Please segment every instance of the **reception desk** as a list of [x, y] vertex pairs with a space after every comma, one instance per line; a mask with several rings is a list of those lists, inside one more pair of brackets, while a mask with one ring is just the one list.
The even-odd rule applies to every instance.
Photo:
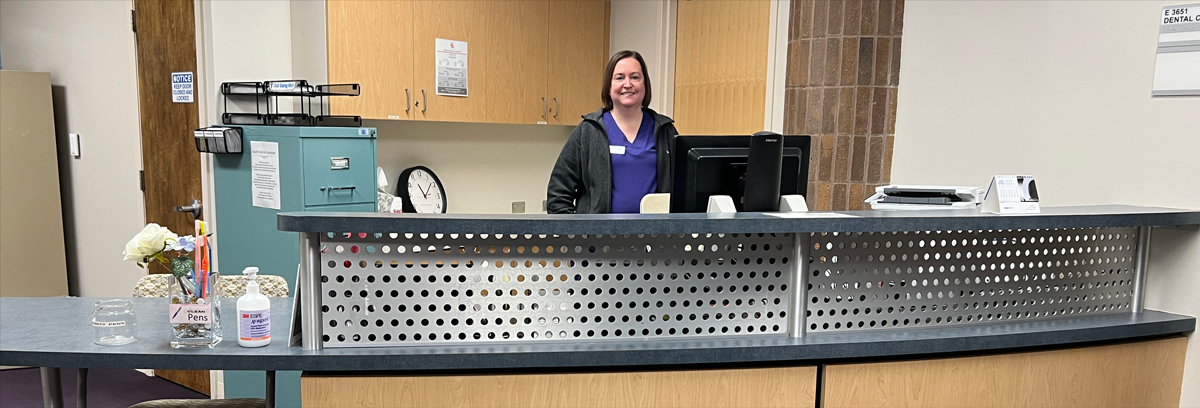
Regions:
[[[690, 406], [689, 395], [722, 406], [806, 406], [828, 396], [823, 406], [888, 405], [882, 401], [939, 401], [933, 389], [944, 389], [949, 404], [973, 402], [956, 398], [968, 387], [913, 384], [914, 378], [893, 378], [894, 366], [835, 365], [840, 361], [1021, 350], [1156, 336], [1072, 336], [1096, 330], [1125, 330], [1158, 313], [1143, 309], [1151, 228], [1198, 225], [1200, 212], [1123, 206], [1049, 208], [1039, 215], [1004, 216], [968, 211], [915, 211], [775, 214], [551, 215], [436, 215], [283, 213], [278, 228], [301, 233], [300, 343], [306, 350], [441, 350], [431, 357], [459, 362], [442, 368], [448, 376], [424, 377], [410, 373], [364, 378], [310, 374], [305, 380], [305, 399], [335, 406], [341, 389], [381, 389], [377, 406], [401, 400], [420, 406], [439, 401], [476, 406], [588, 405], [576, 390], [621, 394], [614, 406]], [[1008, 379], [996, 378], [973, 384], [1011, 386], [1015, 398], [996, 401], [1024, 401], [1028, 386], [1074, 387], [1118, 402], [1121, 398], [1104, 391], [1126, 392], [1131, 405], [1177, 404], [1185, 340], [1177, 339], [1089, 350], [1097, 382], [1058, 373], [1054, 360], [1087, 361], [1087, 356], [1070, 355], [1005, 356], [994, 362], [971, 360], [931, 370], [916, 380], [988, 371], [979, 367], [1006, 367]], [[811, 385], [812, 390], [778, 400], [719, 399], [734, 381], [758, 375]], [[1154, 378], [1163, 398], [1146, 400], [1151, 393], [1134, 383], [1116, 388], [1101, 378]], [[629, 387], [649, 369], [658, 374], [650, 381], [680, 392], [660, 401], [661, 394]], [[1135, 373], [1135, 364], [1102, 371], [1113, 355], [1140, 355], [1136, 362], [1156, 362]], [[504, 383], [478, 399], [443, 391]], [[754, 393], [778, 396], [785, 388], [771, 382], [748, 380]], [[694, 369], [718, 370], [711, 382], [695, 377]], [[897, 398], [896, 390], [915, 387], [922, 395]], [[484, 377], [462, 370], [489, 369], [503, 372]], [[461, 363], [482, 352], [484, 362]], [[532, 378], [529, 370], [557, 370]], [[1064, 393], [1065, 401], [1091, 402]], [[880, 380], [898, 389], [878, 389]]]
[[23, 317], [30, 313], [74, 314], [83, 325], [87, 307], [52, 312], [39, 303], [76, 299], [0, 299], [0, 365], [276, 370], [301, 370], [304, 406], [674, 407], [711, 406], [982, 406], [1178, 406], [1187, 334], [1195, 329], [1194, 317], [1144, 309], [1144, 286], [1154, 275], [1145, 262], [1152, 227], [1191, 228], [1200, 223], [1200, 212], [1160, 208], [1101, 206], [1047, 208], [1038, 216], [1003, 216], [956, 211], [815, 213], [782, 217], [766, 214], [428, 216], [343, 213], [280, 213], [279, 230], [300, 232], [301, 274], [294, 317], [286, 300], [273, 300], [276, 342], [263, 349], [242, 349], [228, 341], [211, 350], [177, 351], [151, 340], [126, 349], [91, 346], [89, 338], [63, 338]]

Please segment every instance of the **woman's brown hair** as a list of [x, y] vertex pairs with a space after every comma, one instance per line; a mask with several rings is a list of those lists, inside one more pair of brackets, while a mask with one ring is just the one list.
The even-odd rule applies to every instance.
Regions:
[[651, 101], [652, 91], [650, 77], [648, 74], [646, 64], [641, 56], [638, 52], [629, 50], [624, 50], [616, 53], [611, 57], [606, 67], [601, 96], [602, 101], [604, 104], [604, 110], [613, 110], [613, 104], [610, 93], [612, 81], [612, 77], [616, 66], [619, 61], [631, 57], [636, 59], [640, 65], [645, 91], [645, 95], [641, 105], [644, 108], [648, 107]]

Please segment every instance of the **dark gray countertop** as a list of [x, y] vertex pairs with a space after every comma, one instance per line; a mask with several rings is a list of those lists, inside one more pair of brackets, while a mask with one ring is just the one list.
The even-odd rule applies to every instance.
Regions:
[[[173, 349], [169, 346], [170, 332], [165, 320], [166, 299], [135, 299], [138, 341], [129, 345], [110, 347], [93, 345], [90, 315], [94, 298], [0, 298], [0, 365], [68, 367], [187, 369], [343, 371], [372, 370], [549, 369], [702, 364], [779, 363], [800, 364], [853, 359], [869, 359], [965, 352], [980, 352], [1144, 338], [1192, 332], [1196, 318], [1155, 311], [1000, 324], [814, 335], [798, 339], [778, 335], [676, 340], [511, 343], [498, 345], [427, 346], [307, 351], [285, 345], [290, 312], [290, 298], [272, 298], [273, 342], [264, 348], [240, 348], [236, 343], [233, 319], [224, 322], [225, 340], [213, 349]], [[223, 316], [233, 316], [233, 298], [222, 301]]]
[[285, 231], [330, 232], [388, 232], [490, 234], [498, 233], [569, 234], [642, 234], [851, 232], [1078, 228], [1151, 226], [1176, 226], [1200, 224], [1200, 211], [1154, 207], [1114, 205], [1045, 207], [1039, 215], [998, 215], [969, 210], [868, 211], [826, 213], [816, 212], [794, 218], [783, 218], [763, 213], [711, 214], [624, 214], [590, 215], [505, 214], [499, 215], [288, 212], [278, 214], [277, 229]]

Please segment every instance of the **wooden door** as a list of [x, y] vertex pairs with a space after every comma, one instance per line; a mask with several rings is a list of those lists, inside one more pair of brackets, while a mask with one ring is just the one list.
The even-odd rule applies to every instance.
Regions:
[[[486, 49], [482, 46], [488, 34], [486, 30], [489, 16], [485, 14], [487, 6], [485, 1], [451, 0], [412, 1], [414, 20], [414, 70], [416, 82], [414, 86], [414, 115], [419, 120], [474, 122], [486, 122], [486, 99], [484, 94], [487, 78]], [[468, 46], [468, 97], [436, 95], [435, 39], [443, 39], [466, 42]]]
[[331, 112], [336, 115], [357, 115], [372, 119], [415, 119], [412, 107], [413, 85], [413, 3], [405, 1], [367, 1], [329, 0], [326, 5], [329, 82], [333, 84], [346, 83], [359, 83], [362, 87], [361, 96], [349, 98], [329, 98]]
[[[200, 158], [193, 141], [192, 130], [199, 127], [198, 109], [196, 103], [172, 103], [171, 72], [196, 72], [196, 55], [194, 5], [192, 0], [134, 0], [141, 138], [144, 178], [144, 197], [146, 222], [160, 224], [181, 235], [191, 235], [194, 228], [192, 214], [175, 212], [174, 207], [188, 204], [192, 199], [201, 199]], [[210, 392], [208, 371], [155, 370], [155, 374], [205, 394]], [[167, 273], [165, 269], [151, 262], [151, 273]]]
[[546, 121], [551, 115], [547, 112], [552, 106], [546, 91], [548, 0], [494, 0], [486, 3], [484, 12], [487, 17], [486, 35], [482, 42], [484, 64], [488, 69], [484, 96], [487, 100], [485, 121], [493, 123], [510, 123], [533, 124]]
[[764, 124], [770, 20], [770, 0], [711, 0], [707, 1], [678, 1], [675, 67], [675, 91], [673, 117], [681, 134], [749, 134], [763, 130]]
[[547, 82], [551, 108], [558, 108], [549, 115], [548, 122], [553, 124], [574, 125], [580, 123], [582, 115], [593, 112], [602, 106], [600, 95], [602, 87], [604, 69], [609, 57], [609, 36], [610, 2], [601, 0], [551, 0], [549, 7], [548, 57], [549, 63]]

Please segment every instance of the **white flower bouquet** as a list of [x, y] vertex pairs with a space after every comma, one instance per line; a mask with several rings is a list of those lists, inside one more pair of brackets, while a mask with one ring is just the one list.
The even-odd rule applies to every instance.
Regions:
[[127, 243], [123, 253], [124, 260], [137, 262], [139, 267], [146, 267], [152, 260], [158, 262], [172, 272], [183, 287], [185, 293], [192, 293], [195, 289], [192, 282], [184, 278], [193, 271], [194, 261], [188, 254], [195, 250], [196, 240], [195, 236], [188, 236], [180, 237], [167, 228], [151, 222], [140, 232]]

